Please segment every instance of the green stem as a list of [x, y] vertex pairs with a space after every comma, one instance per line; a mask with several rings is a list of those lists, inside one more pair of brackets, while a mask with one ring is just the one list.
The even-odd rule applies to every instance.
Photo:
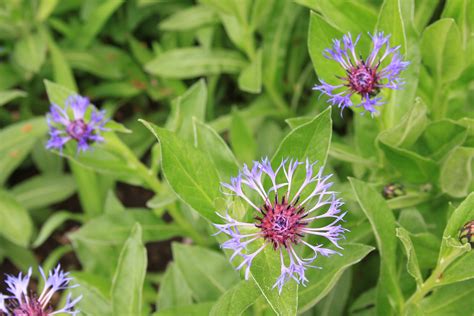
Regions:
[[403, 309], [403, 315], [406, 315], [408, 305], [415, 305], [419, 303], [429, 292], [439, 284], [442, 275], [445, 270], [453, 261], [459, 257], [460, 253], [456, 251], [452, 251], [447, 257], [441, 259], [439, 263], [430, 276], [416, 291], [405, 303]]

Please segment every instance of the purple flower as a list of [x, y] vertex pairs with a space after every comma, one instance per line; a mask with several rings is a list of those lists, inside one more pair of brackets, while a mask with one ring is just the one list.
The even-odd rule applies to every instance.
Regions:
[[[236, 196], [242, 199], [252, 207], [256, 213], [254, 222], [244, 222], [235, 220], [228, 214], [222, 215], [218, 214], [223, 220], [225, 224], [213, 224], [218, 230], [217, 234], [222, 233], [228, 235], [230, 239], [221, 244], [221, 248], [232, 250], [231, 261], [238, 257], [242, 259], [236, 270], [245, 269], [245, 278], [248, 279], [252, 262], [256, 256], [268, 247], [279, 253], [281, 265], [281, 273], [274, 286], [281, 292], [284, 285], [288, 280], [293, 279], [299, 284], [305, 285], [308, 280], [305, 276], [305, 272], [319, 255], [328, 256], [339, 252], [327, 248], [320, 242], [314, 245], [309, 241], [308, 236], [317, 236], [319, 241], [326, 239], [336, 247], [342, 249], [338, 243], [346, 229], [339, 224], [345, 214], [341, 212], [342, 201], [336, 197], [336, 192], [330, 190], [332, 184], [329, 180], [331, 175], [323, 176], [323, 168], [315, 168], [316, 163], [285, 159], [274, 169], [266, 157], [260, 161], [255, 161], [251, 170], [245, 164], [241, 173], [236, 177], [231, 179], [230, 185], [223, 182], [222, 186], [228, 190], [227, 194]], [[305, 247], [310, 249], [308, 257], [300, 256]], [[249, 251], [248, 245], [256, 243]], [[302, 179], [297, 179], [296, 175], [301, 175]]]
[[47, 118], [49, 129], [50, 138], [46, 145], [46, 149], [57, 149], [62, 152], [64, 145], [71, 140], [77, 142], [77, 152], [89, 150], [90, 144], [97, 142], [101, 142], [105, 139], [99, 134], [107, 129], [104, 126], [106, 122], [104, 111], [98, 111], [90, 104], [89, 99], [78, 95], [72, 95], [66, 100], [64, 109], [55, 104], [52, 104]]
[[390, 47], [389, 42], [390, 35], [385, 36], [382, 31], [373, 35], [369, 34], [372, 40], [373, 47], [371, 52], [365, 60], [356, 54], [355, 48], [360, 38], [359, 34], [354, 42], [350, 33], [343, 36], [342, 43], [339, 39], [334, 39], [332, 49], [326, 49], [323, 54], [327, 58], [337, 61], [345, 70], [345, 77], [338, 77], [342, 83], [338, 85], [331, 85], [320, 79], [320, 84], [313, 87], [313, 90], [317, 90], [329, 97], [329, 102], [332, 106], [337, 105], [342, 110], [353, 105], [351, 98], [355, 93], [361, 96], [361, 102], [355, 107], [362, 107], [373, 115], [378, 112], [375, 107], [384, 104], [381, 99], [376, 97], [383, 88], [395, 90], [399, 89], [404, 83], [400, 77], [400, 73], [407, 68], [410, 62], [404, 61], [398, 51], [401, 46]]
[[59, 264], [54, 270], [50, 271], [47, 278], [43, 271], [40, 267], [39, 269], [45, 283], [42, 291], [39, 295], [28, 293], [28, 286], [32, 272], [31, 267], [24, 277], [20, 271], [19, 276], [7, 275], [5, 282], [7, 286], [8, 295], [0, 294], [0, 315], [23, 316], [42, 316], [55, 315], [65, 313], [72, 315], [76, 315], [79, 311], [74, 309], [75, 304], [81, 300], [82, 296], [72, 300], [70, 293], [67, 297], [66, 302], [63, 308], [55, 310], [49, 303], [53, 295], [58, 291], [72, 288], [77, 286], [70, 286], [69, 284], [72, 279], [68, 275], [70, 274], [62, 271]]

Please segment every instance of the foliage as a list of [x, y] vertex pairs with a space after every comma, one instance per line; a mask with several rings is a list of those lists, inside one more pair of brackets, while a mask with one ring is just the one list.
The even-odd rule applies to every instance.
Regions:
[[[0, 266], [23, 270], [41, 264], [47, 270], [62, 261], [80, 286], [70, 291], [84, 296], [77, 306], [84, 315], [267, 315], [458, 315], [473, 311], [474, 253], [458, 239], [459, 229], [474, 217], [474, 120], [473, 111], [474, 29], [474, 4], [468, 0], [368, 0], [362, 1], [322, 0], [188, 0], [172, 1], [150, 0], [70, 0], [7, 0], [0, 5], [0, 236]], [[252, 269], [250, 281], [244, 281], [228, 258], [230, 254], [221, 250], [212, 224], [221, 221], [217, 214], [229, 211], [244, 219], [251, 211], [223, 196], [220, 184], [236, 175], [242, 166], [267, 155], [275, 164], [286, 158], [317, 160], [334, 174], [335, 188], [345, 202], [347, 235], [340, 255], [314, 261], [321, 269], [309, 271], [307, 288], [290, 281], [280, 294], [273, 287], [280, 260], [276, 253], [267, 250]], [[361, 34], [360, 55], [370, 52], [366, 32], [391, 34], [390, 43], [398, 46], [410, 66], [402, 74], [405, 83], [402, 89], [380, 92], [386, 102], [377, 116], [360, 115], [360, 109], [328, 109], [328, 98], [310, 89], [322, 78], [333, 78], [341, 71], [336, 63], [323, 57], [323, 50], [345, 33]], [[103, 142], [93, 145], [93, 150], [78, 154], [73, 144], [68, 144], [62, 153], [45, 150], [48, 130], [45, 116], [51, 102], [63, 106], [67, 97], [76, 92], [89, 97], [95, 106], [106, 111], [109, 119]], [[167, 255], [155, 252], [153, 245], [171, 243], [171, 261], [159, 269], [151, 264], [151, 257]], [[139, 186], [151, 195], [142, 194], [140, 207], [130, 207], [121, 189]], [[388, 200], [381, 196], [384, 186], [393, 183], [402, 184], [404, 193]]]

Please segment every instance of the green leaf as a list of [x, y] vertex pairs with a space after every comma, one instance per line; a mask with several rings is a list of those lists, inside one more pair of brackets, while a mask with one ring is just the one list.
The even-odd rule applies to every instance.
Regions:
[[77, 37], [74, 42], [78, 47], [85, 48], [89, 46], [101, 30], [107, 21], [112, 15], [124, 2], [123, 0], [106, 0], [98, 3], [97, 7], [88, 14], [86, 19], [83, 24], [79, 32], [80, 36]]
[[73, 194], [76, 190], [76, 185], [73, 178], [71, 176], [61, 175], [47, 175], [43, 176], [41, 175], [30, 178], [14, 187], [11, 192], [15, 197], [18, 202], [28, 209], [36, 209], [44, 207], [64, 200]]
[[[466, 223], [474, 218], [474, 191], [456, 208], [450, 217], [444, 231], [443, 236], [443, 242], [442, 242], [438, 260], [438, 262], [449, 255], [449, 253], [453, 251], [453, 246], [449, 244], [448, 240], [458, 239], [458, 235], [460, 230]], [[460, 245], [459, 241], [457, 245]]]
[[37, 140], [45, 135], [47, 131], [47, 125], [44, 117], [38, 117], [11, 125], [0, 131], [0, 139], [2, 140], [0, 143], [0, 184], [4, 183], [15, 169], [25, 158], [31, 150]]
[[230, 126], [230, 142], [232, 146], [233, 152], [236, 153], [238, 159], [243, 162], [248, 163], [255, 159], [257, 148], [257, 144], [251, 128], [244, 119], [241, 114], [238, 110], [234, 109], [232, 112], [232, 118]]
[[443, 159], [451, 150], [460, 145], [465, 141], [467, 134], [467, 128], [458, 122], [447, 119], [442, 119], [428, 124], [420, 140], [420, 145], [426, 148], [432, 158], [436, 160]]
[[253, 281], [247, 281], [243, 280], [227, 291], [220, 297], [214, 305], [209, 314], [210, 316], [231, 315], [241, 315], [250, 306], [255, 303], [258, 298], [259, 298], [261, 293], [256, 285]]
[[159, 55], [154, 59], [145, 65], [145, 69], [151, 74], [167, 78], [186, 79], [209, 75], [225, 73], [231, 74], [240, 72], [247, 64], [240, 54], [230, 50], [218, 49], [210, 50], [197, 47], [192, 48], [181, 48], [167, 51]]
[[262, 294], [274, 312], [278, 315], [296, 315], [298, 307], [298, 285], [292, 281], [287, 283], [282, 289], [281, 295], [274, 286], [277, 279], [281, 275], [280, 262], [280, 257], [277, 252], [272, 249], [272, 247], [266, 247], [259, 255], [255, 257], [252, 263], [250, 271], [251, 278], [255, 281]]
[[42, 34], [46, 39], [49, 51], [51, 55], [51, 63], [52, 61], [54, 80], [57, 82], [75, 91], [79, 90], [78, 89], [74, 77], [73, 73], [63, 53], [54, 40], [49, 31], [45, 28], [40, 28]]
[[343, 244], [344, 249], [340, 251], [343, 256], [334, 255], [330, 257], [321, 257], [317, 259], [315, 264], [322, 269], [310, 269], [306, 271], [306, 276], [309, 280], [307, 287], [300, 287], [299, 290], [298, 300], [299, 312], [306, 311], [315, 305], [329, 293], [329, 292], [336, 284], [345, 270], [351, 266], [361, 261], [367, 254], [371, 252], [374, 248], [370, 246], [359, 244]]
[[0, 189], [0, 221], [2, 224], [2, 229], [0, 230], [0, 234], [8, 240], [20, 246], [26, 247], [29, 243], [32, 234], [33, 224], [27, 210], [19, 204], [11, 194]]
[[189, 287], [185, 278], [183, 274], [179, 268], [175, 263], [170, 263], [167, 268], [160, 285], [157, 302], [157, 306], [159, 310], [175, 307], [183, 306], [192, 304], [192, 291]]
[[411, 240], [410, 235], [408, 231], [401, 227], [396, 229], [396, 234], [402, 243], [404, 247], [407, 258], [407, 270], [409, 273], [415, 280], [418, 288], [422, 285], [423, 281], [423, 277], [422, 277], [417, 258], [415, 250]]
[[68, 220], [73, 220], [80, 221], [83, 217], [79, 214], [75, 214], [65, 211], [59, 211], [61, 212], [56, 212], [48, 217], [48, 219], [44, 222], [38, 235], [32, 245], [35, 248], [41, 245], [49, 238], [51, 234], [65, 222]]
[[315, 306], [315, 310], [317, 311], [317, 315], [324, 316], [339, 316], [343, 315], [351, 289], [352, 275], [352, 270], [348, 268], [341, 276], [335, 285], [325, 297]]
[[474, 263], [474, 251], [471, 250], [452, 263], [444, 272], [441, 281], [442, 285], [473, 279], [474, 277], [474, 272], [472, 268]]
[[368, 3], [355, 1], [335, 0], [322, 0], [318, 1], [308, 0], [296, 0], [295, 2], [308, 7], [315, 11], [320, 12], [330, 24], [337, 26], [340, 30], [349, 31], [356, 34], [361, 33], [365, 33], [369, 30], [373, 29], [377, 21], [377, 17], [375, 9]]
[[168, 118], [168, 124], [178, 135], [187, 140], [192, 140], [194, 135], [193, 130], [193, 117], [204, 122], [207, 102], [207, 89], [205, 81], [202, 79], [193, 85], [182, 95], [172, 101], [172, 105], [173, 109], [170, 116]]
[[217, 210], [213, 202], [222, 195], [219, 190], [219, 177], [217, 172], [213, 165], [209, 161], [206, 154], [194, 147], [190, 144], [180, 139], [173, 133], [143, 120], [140, 120], [156, 137], [160, 142], [162, 154], [162, 169], [165, 176], [171, 187], [182, 200], [206, 218], [214, 222], [218, 222], [219, 218], [215, 213]]
[[221, 181], [229, 181], [230, 177], [237, 175], [239, 170], [239, 165], [237, 160], [232, 152], [226, 143], [213, 128], [197, 120], [193, 120], [196, 147], [208, 155], [209, 159], [214, 165], [219, 175]]
[[102, 272], [106, 275], [110, 272], [110, 262], [116, 262], [123, 244], [129, 236], [129, 234], [134, 224], [138, 222], [143, 228], [143, 238], [144, 242], [159, 241], [183, 235], [182, 230], [174, 224], [166, 223], [161, 219], [149, 211], [134, 210], [119, 213], [107, 214], [102, 215], [90, 220], [79, 229], [68, 235], [75, 249], [75, 251], [85, 270], [91, 271]]
[[41, 0], [40, 3], [39, 7], [37, 11], [36, 16], [37, 20], [41, 22], [45, 21], [53, 12], [57, 5], [59, 1], [60, 0]]
[[469, 314], [474, 308], [474, 300], [471, 299], [474, 294], [474, 280], [470, 280], [463, 282], [441, 287], [434, 291], [433, 294], [423, 299], [420, 305], [424, 315], [429, 316], [453, 316], [462, 315], [467, 313]]
[[369, 167], [376, 167], [376, 162], [370, 159], [365, 158], [359, 155], [354, 148], [348, 145], [334, 141], [330, 145], [329, 155], [333, 158], [343, 161], [352, 163], [362, 165]]
[[173, 257], [176, 264], [183, 274], [189, 285], [193, 293], [193, 297], [199, 302], [204, 302], [216, 300], [231, 287], [238, 282], [238, 277], [225, 257], [220, 254], [202, 247], [194, 246], [187, 246], [183, 244], [173, 243], [172, 246]]
[[26, 97], [27, 95], [27, 93], [21, 90], [16, 89], [12, 89], [14, 90], [0, 91], [0, 107], [4, 105], [17, 98], [22, 97]]
[[463, 147], [459, 147], [452, 150], [442, 165], [440, 175], [440, 184], [442, 191], [454, 197], [460, 198], [468, 195], [472, 187], [473, 181], [472, 163], [474, 156], [474, 148]]
[[394, 47], [395, 46], [401, 45], [401, 49], [402, 55], [406, 54], [407, 50], [407, 41], [405, 31], [405, 27], [404, 22], [402, 18], [401, 0], [385, 0], [380, 10], [376, 28], [378, 32], [379, 31], [383, 31], [387, 34], [391, 34], [390, 41], [390, 46]]
[[201, 5], [195, 5], [185, 9], [180, 10], [163, 20], [159, 25], [160, 29], [164, 31], [194, 31], [204, 26], [215, 24], [218, 22], [218, 18], [214, 11], [205, 6]]
[[308, 40], [308, 47], [311, 60], [319, 78], [330, 84], [339, 84], [340, 80], [335, 77], [344, 75], [343, 68], [335, 61], [325, 59], [323, 56], [323, 51], [333, 46], [332, 39], [342, 38], [342, 33], [340, 32], [328, 23], [319, 15], [311, 11]]
[[364, 213], [368, 218], [373, 230], [377, 244], [377, 247], [381, 257], [379, 279], [377, 287], [377, 299], [376, 310], [377, 314], [391, 315], [399, 309], [403, 301], [403, 297], [398, 282], [396, 264], [397, 260], [396, 255], [397, 242], [395, 236], [395, 219], [392, 212], [388, 207], [386, 203], [378, 192], [362, 181], [351, 178], [349, 180], [358, 201]]
[[291, 1], [275, 1], [272, 7], [272, 13], [266, 23], [264, 31], [263, 52], [263, 83], [272, 90], [281, 91], [283, 88], [284, 68], [288, 49], [291, 45], [290, 42], [293, 28], [302, 9]]
[[417, 98], [410, 110], [401, 120], [398, 124], [391, 128], [380, 133], [379, 138], [382, 142], [395, 147], [407, 148], [414, 144], [418, 138], [423, 132], [428, 122], [427, 115], [427, 108], [421, 98]]
[[196, 316], [209, 315], [214, 303], [212, 302], [207, 302], [205, 303], [195, 304], [184, 306], [176, 307], [157, 312], [151, 315], [153, 316], [177, 316], [181, 315], [192, 316]]
[[253, 93], [257, 94], [261, 92], [262, 78], [262, 52], [260, 49], [256, 54], [254, 58], [251, 62], [247, 67], [243, 69], [239, 76], [238, 80], [238, 84], [240, 89], [246, 92]]
[[113, 314], [118, 315], [123, 314], [126, 315], [141, 315], [142, 309], [142, 300], [143, 288], [147, 265], [147, 253], [142, 241], [142, 230], [140, 224], [136, 224], [133, 228], [130, 236], [122, 249], [119, 259], [118, 264], [112, 283], [111, 293]]
[[321, 167], [325, 165], [329, 149], [332, 133], [331, 107], [326, 109], [326, 110], [315, 117], [309, 122], [302, 125], [292, 130], [282, 141], [271, 161], [275, 163], [280, 163], [282, 159], [289, 158], [296, 159], [303, 161], [307, 158], [311, 161], [318, 161]]
[[87, 315], [99, 315], [110, 316], [114, 315], [112, 312], [112, 307], [108, 297], [109, 287], [109, 280], [101, 276], [95, 274], [83, 272], [79, 272], [73, 271], [70, 276], [75, 280], [75, 284], [80, 284], [80, 286], [72, 288], [73, 297], [78, 297], [82, 295], [82, 299], [78, 303], [77, 308], [83, 313]]
[[424, 157], [412, 151], [391, 146], [379, 141], [379, 145], [385, 154], [385, 156], [392, 166], [396, 168], [403, 178], [414, 183], [423, 183], [435, 181], [439, 172], [437, 164], [432, 160]]
[[19, 65], [25, 70], [29, 72], [36, 73], [40, 70], [45, 60], [46, 56], [46, 43], [43, 37], [38, 34], [27, 34], [16, 42], [13, 54], [13, 58], [15, 62]]
[[444, 83], [457, 79], [463, 70], [463, 66], [464, 56], [461, 39], [461, 35], [458, 27], [453, 19], [440, 19], [426, 28], [423, 34], [421, 45], [423, 62], [429, 69], [436, 79]]

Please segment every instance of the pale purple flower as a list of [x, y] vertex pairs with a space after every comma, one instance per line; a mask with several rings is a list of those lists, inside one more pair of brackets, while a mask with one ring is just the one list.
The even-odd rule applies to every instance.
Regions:
[[373, 35], [369, 34], [372, 40], [372, 44], [373, 48], [368, 57], [364, 59], [356, 53], [356, 45], [360, 38], [359, 34], [354, 42], [350, 33], [343, 36], [342, 43], [339, 39], [334, 39], [332, 49], [326, 49], [323, 54], [327, 58], [338, 62], [345, 71], [345, 77], [338, 77], [342, 82], [337, 85], [331, 85], [320, 79], [320, 84], [313, 87], [313, 90], [317, 90], [329, 97], [329, 103], [334, 106], [341, 108], [341, 113], [344, 108], [354, 106], [351, 97], [356, 94], [360, 96], [361, 100], [355, 107], [363, 107], [365, 111], [370, 112], [372, 115], [378, 112], [375, 107], [385, 104], [380, 97], [376, 97], [383, 88], [395, 90], [399, 89], [404, 83], [400, 77], [400, 73], [407, 68], [409, 62], [403, 61], [399, 52], [400, 46], [391, 47], [389, 43], [390, 35], [385, 36], [382, 31]]
[[91, 105], [88, 98], [77, 95], [72, 95], [66, 100], [64, 109], [56, 104], [51, 105], [49, 114], [47, 116], [50, 138], [46, 145], [46, 149], [56, 149], [62, 152], [63, 148], [68, 141], [75, 141], [77, 144], [77, 152], [88, 150], [91, 144], [95, 142], [101, 142], [104, 140], [100, 133], [107, 130], [104, 126], [106, 122], [104, 111], [98, 111], [95, 107]]
[[[225, 194], [236, 196], [248, 203], [255, 213], [254, 222], [245, 222], [234, 219], [228, 213], [224, 215], [218, 214], [223, 220], [224, 224], [213, 224], [218, 230], [217, 234], [223, 233], [231, 238], [221, 244], [221, 248], [232, 250], [231, 261], [238, 257], [242, 258], [237, 267], [237, 271], [245, 268], [245, 278], [248, 279], [252, 262], [265, 248], [270, 247], [279, 254], [281, 266], [281, 273], [274, 285], [281, 292], [284, 285], [288, 280], [293, 279], [299, 284], [306, 285], [308, 280], [305, 276], [306, 269], [310, 267], [315, 268], [312, 263], [319, 255], [328, 256], [338, 252], [327, 247], [323, 241], [314, 245], [309, 242], [308, 236], [317, 236], [322, 237], [337, 248], [342, 249], [339, 242], [346, 230], [340, 224], [345, 214], [341, 211], [342, 201], [336, 197], [336, 192], [330, 190], [332, 184], [329, 180], [331, 175], [323, 175], [323, 168], [315, 168], [316, 163], [285, 159], [274, 169], [269, 160], [265, 158], [260, 161], [255, 161], [250, 170], [245, 164], [239, 175], [231, 180], [230, 184], [225, 183], [221, 184], [226, 190]], [[309, 248], [309, 256], [301, 256], [305, 248]], [[254, 242], [260, 246], [252, 246], [250, 251], [248, 246]], [[297, 179], [297, 175], [302, 175], [301, 179]]]
[[44, 316], [55, 315], [64, 313], [76, 316], [79, 311], [73, 308], [82, 297], [81, 296], [73, 300], [70, 293], [67, 297], [65, 305], [59, 309], [55, 309], [50, 305], [50, 301], [53, 295], [59, 291], [69, 289], [77, 286], [68, 285], [72, 279], [67, 272], [62, 271], [59, 264], [54, 270], [50, 271], [47, 277], [41, 268], [39, 268], [40, 272], [45, 283], [42, 291], [39, 295], [34, 293], [28, 293], [28, 286], [32, 272], [31, 267], [25, 276], [20, 272], [18, 276], [8, 275], [5, 281], [7, 285], [7, 295], [0, 293], [0, 315], [17, 316]]

